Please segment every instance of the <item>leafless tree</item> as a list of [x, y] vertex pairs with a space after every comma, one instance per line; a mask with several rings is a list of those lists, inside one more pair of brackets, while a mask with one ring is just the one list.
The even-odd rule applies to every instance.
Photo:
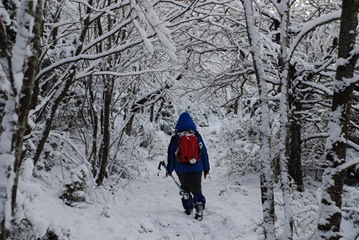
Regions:
[[332, 105], [332, 114], [329, 126], [329, 135], [326, 146], [328, 152], [326, 157], [327, 161], [327, 167], [325, 170], [323, 178], [323, 192], [322, 196], [320, 218], [318, 225], [317, 239], [323, 239], [338, 240], [342, 238], [340, 230], [342, 216], [341, 211], [343, 185], [347, 167], [351, 166], [359, 162], [349, 163], [346, 162], [346, 153], [349, 130], [350, 110], [352, 103], [353, 91], [357, 81], [354, 71], [358, 57], [357, 53], [353, 51], [357, 34], [359, 1], [353, 0], [346, 0], [342, 2], [342, 9], [339, 40], [338, 59], [338, 65], [334, 82], [334, 89]]

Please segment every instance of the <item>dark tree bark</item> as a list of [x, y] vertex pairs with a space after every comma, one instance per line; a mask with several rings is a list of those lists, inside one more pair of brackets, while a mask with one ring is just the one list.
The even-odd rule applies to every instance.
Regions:
[[[11, 205], [11, 214], [6, 214], [7, 210], [0, 208], [0, 216], [1, 226], [0, 239], [8, 239], [9, 233], [8, 228], [15, 213], [19, 177], [21, 164], [24, 156], [23, 149], [25, 131], [28, 125], [28, 118], [31, 105], [32, 94], [35, 82], [35, 76], [39, 67], [39, 58], [41, 49], [42, 23], [42, 0], [35, 1], [29, 1], [21, 4], [29, 4], [23, 7], [28, 15], [34, 16], [34, 23], [33, 28], [30, 28], [30, 21], [23, 16], [25, 12], [20, 12], [17, 20], [19, 34], [17, 40], [13, 42], [15, 50], [11, 53], [12, 44], [9, 44], [9, 38], [1, 19], [0, 22], [0, 28], [2, 49], [8, 61], [9, 81], [12, 89], [8, 91], [7, 101], [11, 101], [6, 111], [5, 109], [5, 115], [8, 115], [5, 124], [7, 133], [1, 134], [8, 134], [9, 146], [3, 147], [1, 155], [6, 155], [6, 160], [1, 167], [5, 167], [5, 164], [9, 164], [5, 172], [1, 172], [7, 180], [5, 188], [11, 189], [11, 196], [8, 195], [8, 191], [3, 192], [3, 184], [1, 187], [1, 207], [6, 209], [6, 205]], [[23, 54], [21, 50], [32, 44], [30, 57]], [[15, 74], [23, 73], [23, 78], [15, 81]], [[23, 59], [19, 62], [13, 63], [14, 59]], [[19, 87], [19, 80], [21, 81], [21, 90]], [[29, 35], [23, 33], [28, 31]], [[15, 119], [14, 115], [18, 116]], [[10, 41], [12, 36], [10, 35]]]
[[341, 167], [346, 162], [346, 156], [347, 142], [349, 131], [350, 110], [351, 106], [353, 90], [356, 84], [353, 80], [354, 71], [358, 56], [351, 52], [354, 48], [357, 33], [359, 0], [343, 0], [342, 7], [338, 54], [339, 63], [336, 74], [334, 84], [334, 90], [332, 106], [332, 110], [333, 114], [329, 126], [329, 137], [327, 140], [327, 147], [328, 153], [326, 157], [328, 166], [324, 173], [323, 180], [323, 196], [321, 202], [321, 213], [320, 220], [318, 224], [318, 239], [335, 240], [341, 239], [340, 227], [342, 215], [341, 212], [343, 183], [347, 171]]
[[94, 106], [95, 102], [95, 96], [94, 91], [92, 85], [92, 80], [90, 79], [87, 85], [88, 87], [89, 97], [90, 107], [90, 111], [89, 109], [90, 114], [92, 130], [92, 144], [90, 156], [90, 160], [92, 168], [92, 174], [95, 178], [98, 172], [98, 156], [97, 152], [98, 138], [98, 125], [99, 121], [96, 110]]
[[295, 89], [298, 89], [298, 86], [293, 86], [293, 82], [296, 78], [294, 66], [290, 66], [289, 69], [289, 82], [288, 80], [290, 90], [288, 94], [288, 103], [290, 111], [289, 114], [288, 130], [289, 132], [289, 141], [287, 145], [288, 165], [288, 173], [295, 183], [298, 191], [303, 192], [304, 188], [302, 168], [301, 155], [301, 124], [297, 118], [295, 114], [296, 111], [301, 111], [302, 107], [300, 101], [296, 95], [295, 97]]
[[248, 37], [251, 47], [251, 53], [253, 60], [253, 65], [258, 86], [260, 109], [260, 135], [261, 133], [260, 139], [261, 149], [260, 153], [261, 163], [261, 172], [260, 179], [261, 195], [263, 218], [263, 230], [265, 239], [270, 240], [275, 240], [275, 219], [274, 196], [274, 190], [273, 185], [274, 181], [273, 174], [273, 161], [270, 155], [270, 135], [269, 112], [269, 103], [267, 85], [265, 81], [266, 77], [262, 61], [259, 54], [259, 50], [256, 32], [257, 32], [254, 22], [253, 15], [252, 2], [249, 0], [242, 0], [246, 14], [245, 13], [247, 32]]
[[[286, 63], [282, 62], [287, 60], [278, 58], [279, 65], [279, 69], [283, 68], [284, 64], [288, 64], [288, 73], [287, 80], [288, 84], [287, 87], [288, 121], [286, 130], [287, 140], [285, 152], [286, 152], [288, 173], [295, 183], [296, 183], [298, 191], [304, 191], [304, 188], [302, 172], [302, 167], [300, 153], [301, 155], [301, 124], [295, 120], [294, 111], [300, 111], [301, 106], [299, 101], [295, 99], [297, 90], [296, 86], [291, 85], [296, 79], [295, 68], [290, 62]], [[279, 21], [278, 19], [268, 15], [272, 20], [272, 24], [273, 32], [277, 32], [273, 37], [273, 41], [282, 47], [281, 38], [281, 24], [283, 24], [283, 18]], [[275, 174], [279, 176], [279, 169], [275, 169]], [[280, 3], [284, 0], [277, 0], [278, 3]], [[284, 37], [288, 37], [288, 35]]]
[[[35, 83], [35, 76], [38, 71], [39, 67], [39, 59], [41, 52], [42, 23], [42, 10], [42, 1], [40, 0], [37, 3], [35, 13], [35, 23], [33, 31], [34, 36], [33, 41], [32, 56], [28, 60], [27, 65], [27, 69], [24, 75], [23, 84], [20, 96], [20, 105], [17, 112], [18, 116], [18, 129], [17, 129], [14, 141], [15, 141], [15, 164], [14, 168], [15, 174], [15, 180], [12, 192], [12, 209], [13, 215], [15, 210], [19, 175], [20, 167], [24, 156], [23, 151], [23, 145], [25, 132], [28, 125], [28, 120], [29, 112], [31, 108], [31, 103], [32, 95]], [[30, 2], [29, 10], [33, 8], [32, 3], [34, 2]]]
[[135, 115], [135, 111], [133, 114], [132, 112], [129, 120], [126, 125], [125, 130], [125, 132], [129, 137], [132, 133], [132, 128]]
[[104, 101], [103, 120], [102, 130], [103, 134], [103, 139], [101, 144], [100, 153], [101, 151], [100, 162], [100, 169], [98, 177], [96, 181], [97, 184], [100, 185], [102, 184], [107, 172], [108, 160], [109, 156], [110, 144], [110, 122], [111, 110], [112, 98], [114, 82], [113, 79], [106, 79], [104, 80], [105, 84]]

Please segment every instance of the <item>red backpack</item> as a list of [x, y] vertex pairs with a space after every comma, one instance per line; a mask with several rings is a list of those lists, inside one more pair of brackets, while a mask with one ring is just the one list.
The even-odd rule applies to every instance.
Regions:
[[179, 135], [179, 140], [177, 152], [176, 152], [179, 162], [184, 163], [188, 163], [193, 164], [197, 163], [200, 158], [200, 153], [201, 145], [199, 142], [197, 137], [193, 131], [186, 131], [184, 132], [180, 132]]

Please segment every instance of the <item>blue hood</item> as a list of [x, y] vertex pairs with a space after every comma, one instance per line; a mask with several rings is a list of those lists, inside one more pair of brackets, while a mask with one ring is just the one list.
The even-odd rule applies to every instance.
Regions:
[[187, 130], [197, 131], [196, 128], [196, 126], [191, 117], [189, 113], [187, 112], [183, 112], [180, 116], [176, 125], [176, 132], [179, 132]]

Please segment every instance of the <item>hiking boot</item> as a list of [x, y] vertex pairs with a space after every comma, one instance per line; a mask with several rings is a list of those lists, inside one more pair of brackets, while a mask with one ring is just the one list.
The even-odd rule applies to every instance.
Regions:
[[185, 210], [185, 212], [187, 215], [191, 215], [193, 209], [191, 208], [189, 208]]
[[195, 219], [201, 221], [203, 218], [203, 210], [204, 208], [202, 204], [198, 204], [197, 206], [196, 204], [196, 208], [195, 206], [196, 210]]

